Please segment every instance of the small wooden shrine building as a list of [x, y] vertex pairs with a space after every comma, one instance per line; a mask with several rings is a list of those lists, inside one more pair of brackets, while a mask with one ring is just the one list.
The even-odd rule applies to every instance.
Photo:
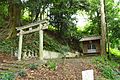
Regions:
[[101, 45], [100, 47], [101, 43], [101, 37], [99, 36], [93, 36], [91, 37], [84, 37], [80, 39], [82, 49], [83, 53], [92, 53], [90, 54], [95, 53], [100, 54], [101, 50]]

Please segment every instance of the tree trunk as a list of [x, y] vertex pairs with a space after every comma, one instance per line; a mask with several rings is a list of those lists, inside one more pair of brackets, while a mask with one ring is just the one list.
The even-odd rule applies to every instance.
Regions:
[[102, 38], [101, 43], [101, 54], [106, 54], [106, 26], [105, 17], [104, 4], [104, 0], [100, 0], [101, 10], [100, 14], [101, 12], [101, 34]]
[[[12, 38], [16, 36], [16, 27], [20, 26], [20, 20], [21, 12], [21, 8], [20, 3], [17, 3], [13, 0], [8, 0], [8, 5], [10, 6], [8, 6], [9, 20], [9, 25], [8, 25], [10, 29], [9, 35], [8, 35], [7, 39]], [[20, 1], [19, 0], [19, 2], [20, 2]]]

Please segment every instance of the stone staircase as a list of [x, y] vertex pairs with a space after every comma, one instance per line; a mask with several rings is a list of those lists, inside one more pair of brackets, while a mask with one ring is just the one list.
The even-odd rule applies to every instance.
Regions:
[[39, 60], [35, 59], [31, 59], [29, 60], [15, 61], [9, 61], [1, 62], [0, 65], [0, 73], [3, 72], [17, 72], [24, 69], [29, 68], [30, 63], [31, 64], [35, 64], [40, 65], [44, 64], [44, 61]]

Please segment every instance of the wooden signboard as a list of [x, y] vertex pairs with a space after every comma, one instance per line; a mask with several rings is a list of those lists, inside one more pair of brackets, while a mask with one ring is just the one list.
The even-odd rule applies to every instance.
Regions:
[[82, 71], [82, 80], [94, 80], [93, 70], [84, 70], [86, 71]]

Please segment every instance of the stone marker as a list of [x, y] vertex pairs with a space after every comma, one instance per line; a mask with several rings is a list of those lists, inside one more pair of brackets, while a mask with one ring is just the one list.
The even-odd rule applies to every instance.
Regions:
[[82, 80], [94, 80], [94, 77], [93, 70], [84, 70], [86, 71], [82, 71]]

